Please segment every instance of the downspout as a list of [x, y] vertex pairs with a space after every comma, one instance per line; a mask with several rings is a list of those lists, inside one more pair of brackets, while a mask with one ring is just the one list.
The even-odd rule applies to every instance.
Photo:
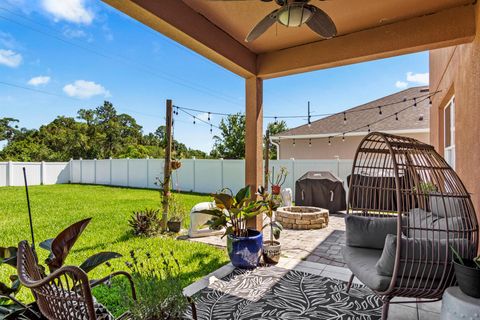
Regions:
[[270, 137], [270, 144], [271, 142], [274, 146], [275, 145], [277, 153], [277, 156], [276, 160], [279, 160], [280, 152], [280, 145], [278, 143], [274, 142], [273, 137]]

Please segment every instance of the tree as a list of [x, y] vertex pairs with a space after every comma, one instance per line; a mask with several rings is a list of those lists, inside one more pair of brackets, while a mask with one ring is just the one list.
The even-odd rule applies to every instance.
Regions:
[[[287, 123], [283, 120], [281, 121], [277, 121], [269, 123], [268, 122], [267, 129], [269, 131], [269, 136], [273, 136], [285, 131], [288, 130]], [[277, 149], [275, 145], [271, 144], [270, 143], [269, 158], [272, 159], [277, 159]], [[264, 140], [265, 146], [266, 144], [266, 137], [265, 135]]]
[[13, 125], [10, 123], [18, 123], [18, 120], [13, 118], [3, 117], [5, 118], [0, 118], [0, 141], [7, 140], [7, 141], [11, 141], [15, 135], [19, 132], [18, 127], [18, 125], [11, 126]]
[[214, 144], [213, 149], [210, 155], [215, 158], [236, 159], [243, 159], [245, 154], [245, 127], [246, 129], [245, 116], [242, 114], [239, 113], [227, 116], [226, 120], [222, 119], [219, 126], [220, 130], [220, 136], [215, 135], [213, 138], [214, 140]]

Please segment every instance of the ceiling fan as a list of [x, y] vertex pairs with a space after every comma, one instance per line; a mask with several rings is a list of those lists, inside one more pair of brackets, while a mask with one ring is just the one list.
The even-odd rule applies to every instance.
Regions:
[[[337, 33], [336, 27], [329, 15], [317, 7], [309, 4], [310, 0], [273, 0], [281, 7], [273, 11], [264, 18], [250, 31], [245, 40], [247, 42], [252, 42], [265, 32], [276, 22], [277, 22], [287, 27], [299, 27], [305, 24], [313, 31], [325, 39], [333, 38]], [[263, 2], [271, 2], [272, 0], [259, 0]], [[226, 0], [229, 1], [239, 1], [237, 0]]]

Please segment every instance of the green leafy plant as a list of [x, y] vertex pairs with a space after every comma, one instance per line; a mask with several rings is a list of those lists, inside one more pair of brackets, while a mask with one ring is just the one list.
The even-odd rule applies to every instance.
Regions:
[[281, 204], [281, 200], [280, 196], [271, 194], [267, 192], [265, 188], [262, 186], [258, 188], [258, 193], [262, 199], [262, 203], [265, 209], [264, 212], [270, 221], [263, 226], [262, 230], [267, 227], [270, 227], [270, 240], [272, 244], [274, 240], [279, 240], [281, 232], [283, 230], [283, 226], [278, 222], [274, 220], [274, 212], [279, 208]]
[[200, 211], [202, 213], [211, 215], [213, 217], [206, 223], [211, 229], [218, 230], [224, 227], [225, 231], [224, 235], [232, 235], [236, 237], [244, 237], [248, 235], [247, 220], [256, 216], [266, 210], [265, 207], [261, 201], [252, 200], [251, 196], [250, 187], [246, 186], [238, 191], [235, 197], [230, 189], [225, 189], [218, 193], [212, 195], [214, 199], [216, 207], [212, 209]]
[[[450, 247], [455, 257], [456, 262], [464, 266], [466, 265], [464, 260], [458, 252], [451, 245]], [[475, 264], [475, 268], [479, 270], [480, 270], [480, 255], [472, 259], [473, 263]]]
[[[130, 252], [131, 261], [127, 261], [126, 264], [130, 271], [136, 285], [137, 295], [137, 300], [127, 298], [125, 303], [128, 307], [131, 313], [131, 318], [137, 320], [155, 320], [159, 319], [172, 320], [183, 319], [183, 315], [188, 303], [182, 292], [182, 287], [178, 277], [180, 273], [180, 265], [173, 252], [173, 251], [166, 253], [161, 252], [159, 257], [154, 257], [147, 252], [144, 257], [137, 257], [134, 251]], [[160, 269], [158, 266], [158, 258], [160, 261]], [[126, 292], [125, 297], [131, 297]]]
[[428, 181], [424, 182], [420, 182], [419, 187], [414, 187], [413, 190], [418, 193], [419, 192], [423, 194], [427, 194], [438, 191], [438, 187], [433, 183]]
[[159, 215], [160, 211], [157, 209], [147, 209], [140, 211], [134, 211], [128, 223], [133, 230], [134, 235], [141, 235], [150, 237], [158, 234], [161, 228], [161, 219]]
[[[50, 252], [49, 256], [45, 261], [51, 273], [63, 266], [68, 255], [74, 245], [84, 230], [90, 222], [92, 218], [87, 218], [71, 225], [65, 229], [53, 239], [47, 239], [39, 244], [40, 247]], [[79, 267], [87, 273], [89, 272], [98, 266], [112, 259], [122, 257], [121, 254], [114, 252], [99, 252], [86, 259]]]
[[169, 198], [169, 207], [168, 211], [169, 217], [169, 221], [182, 221], [184, 218], [186, 214], [186, 210], [185, 206], [180, 203], [177, 198], [174, 194], [171, 194]]

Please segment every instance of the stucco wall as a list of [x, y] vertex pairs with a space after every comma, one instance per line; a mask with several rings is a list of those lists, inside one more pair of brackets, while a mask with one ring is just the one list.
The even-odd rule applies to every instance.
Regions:
[[472, 43], [443, 49], [431, 50], [430, 55], [430, 91], [442, 90], [434, 97], [430, 116], [431, 142], [442, 155], [444, 144], [443, 131], [443, 109], [451, 97], [455, 94], [455, 122], [456, 170], [472, 196], [477, 213], [480, 220], [480, 37], [479, 33], [480, 27], [480, 7], [477, 2], [476, 9], [477, 35]]
[[[292, 158], [297, 159], [333, 159], [337, 156], [341, 159], [353, 159], [357, 148], [364, 136], [347, 136], [343, 142], [341, 137], [337, 137], [331, 140], [331, 146], [328, 145], [328, 138], [314, 139], [311, 140], [311, 148], [309, 145], [309, 139], [295, 139], [295, 146], [293, 146], [293, 140], [289, 139], [282, 139], [280, 142], [280, 146], [279, 159], [288, 159]], [[413, 133], [411, 134], [405, 135], [419, 140], [426, 143], [429, 143], [429, 133]]]

